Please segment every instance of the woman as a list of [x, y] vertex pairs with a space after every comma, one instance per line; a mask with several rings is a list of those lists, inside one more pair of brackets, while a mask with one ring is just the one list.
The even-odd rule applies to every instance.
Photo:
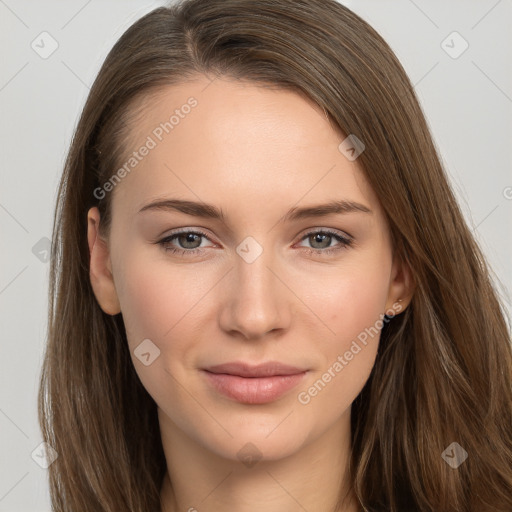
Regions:
[[76, 130], [59, 188], [53, 238], [48, 343], [41, 378], [39, 410], [43, 437], [59, 453], [49, 470], [52, 503], [56, 511], [175, 511], [179, 510], [440, 511], [512, 511], [512, 353], [504, 310], [491, 283], [489, 269], [456, 203], [410, 81], [390, 48], [370, 26], [345, 7], [332, 0], [188, 0], [152, 11], [129, 28], [110, 52], [92, 88]]

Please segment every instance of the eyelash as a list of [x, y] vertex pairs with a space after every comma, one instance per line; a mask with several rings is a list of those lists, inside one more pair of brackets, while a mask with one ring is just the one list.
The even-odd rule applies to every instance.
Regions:
[[[314, 230], [307, 233], [299, 240], [302, 241], [312, 235], [319, 234], [329, 235], [335, 238], [339, 242], [339, 246], [333, 248], [321, 249], [304, 248], [308, 254], [322, 255], [335, 253], [344, 249], [351, 247], [353, 243], [353, 239], [344, 237], [333, 231], [328, 229], [321, 230]], [[186, 234], [192, 234], [199, 235], [209, 240], [210, 240], [207, 234], [201, 231], [188, 230], [184, 230], [175, 233], [157, 242], [157, 243], [163, 247], [166, 252], [170, 252], [174, 254], [179, 253], [182, 255], [193, 255], [201, 251], [201, 249], [180, 249], [168, 246], [169, 243], [181, 235]]]

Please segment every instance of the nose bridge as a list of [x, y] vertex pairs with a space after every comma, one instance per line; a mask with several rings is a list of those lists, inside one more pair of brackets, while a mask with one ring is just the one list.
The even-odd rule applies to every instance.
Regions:
[[276, 263], [277, 259], [270, 248], [265, 250], [253, 237], [248, 237], [237, 247], [234, 262], [234, 268], [232, 273], [223, 316], [223, 328], [229, 331], [238, 330], [248, 338], [257, 338], [263, 336], [271, 330], [284, 327], [288, 316], [287, 306], [282, 283], [276, 278], [275, 273], [279, 273]]

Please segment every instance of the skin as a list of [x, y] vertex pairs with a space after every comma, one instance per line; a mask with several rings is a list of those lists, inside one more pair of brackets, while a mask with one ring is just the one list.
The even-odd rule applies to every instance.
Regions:
[[[90, 279], [99, 304], [110, 316], [122, 312], [134, 366], [143, 384], [157, 405], [168, 471], [162, 487], [163, 511], [260, 511], [332, 511], [346, 478], [350, 442], [350, 406], [367, 381], [375, 360], [379, 335], [374, 336], [307, 404], [300, 403], [297, 395], [311, 387], [366, 328], [370, 328], [401, 299], [399, 310], [407, 306], [412, 291], [410, 270], [393, 256], [389, 228], [378, 200], [369, 186], [357, 161], [350, 161], [337, 149], [344, 136], [330, 125], [322, 109], [296, 93], [228, 79], [199, 76], [191, 82], [167, 87], [145, 104], [144, 111], [131, 131], [135, 151], [161, 122], [193, 96], [199, 103], [116, 187], [113, 193], [112, 227], [109, 241], [98, 236], [99, 214], [96, 207], [88, 211], [88, 238], [91, 258]], [[257, 363], [273, 360], [308, 369], [305, 381], [272, 403], [255, 405], [237, 402], [218, 393], [208, 384], [200, 368], [235, 360]], [[138, 212], [143, 205], [165, 197], [207, 202], [223, 209], [225, 222], [165, 210]], [[336, 199], [354, 200], [368, 207], [372, 213], [354, 212], [285, 222], [281, 219], [290, 208], [323, 203]], [[172, 254], [156, 243], [178, 229], [206, 232], [209, 238], [175, 238], [168, 246], [188, 251], [199, 246], [200, 254]], [[160, 351], [160, 356], [146, 367], [133, 352], [147, 337]], [[235, 249], [250, 235], [264, 251], [250, 264]], [[353, 246], [343, 248], [335, 237], [325, 240], [307, 233], [329, 228], [342, 236], [351, 235]], [[249, 468], [236, 455], [248, 442], [255, 446], [262, 458]], [[344, 512], [358, 511], [356, 499], [344, 502]], [[327, 255], [320, 252], [338, 246], [340, 250]]]

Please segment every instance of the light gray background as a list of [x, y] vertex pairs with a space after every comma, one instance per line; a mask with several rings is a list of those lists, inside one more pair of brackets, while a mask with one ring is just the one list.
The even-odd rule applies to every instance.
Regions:
[[[32, 1], [0, 0], [0, 45], [2, 56], [0, 79], [1, 132], [0, 211], [1, 234], [0, 265], [0, 307], [2, 332], [0, 366], [0, 512], [50, 511], [45, 470], [32, 461], [31, 454], [42, 441], [36, 414], [36, 396], [46, 328], [48, 272], [44, 238], [50, 239], [56, 191], [65, 156], [80, 110], [103, 59], [125, 29], [145, 13], [165, 2], [161, 1], [112, 0]], [[508, 311], [512, 312], [510, 293], [512, 286], [512, 175], [511, 171], [512, 115], [512, 47], [509, 28], [512, 22], [512, 0], [361, 0], [343, 2], [375, 27], [394, 49], [414, 83], [432, 132], [465, 214], [496, 275], [497, 285]], [[449, 56], [440, 44], [455, 30], [469, 43], [469, 48], [457, 58]], [[58, 42], [58, 49], [45, 60], [30, 45], [45, 30]], [[451, 37], [444, 43], [457, 52], [461, 42]]]

